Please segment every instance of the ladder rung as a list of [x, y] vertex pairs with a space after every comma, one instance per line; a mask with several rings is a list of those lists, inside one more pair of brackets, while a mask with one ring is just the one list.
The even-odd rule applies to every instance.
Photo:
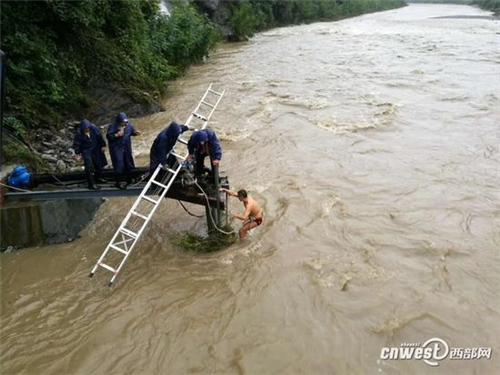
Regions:
[[167, 186], [163, 184], [162, 183], [155, 180], [152, 180], [151, 182], [165, 189], [167, 189]]
[[180, 138], [179, 136], [178, 141], [181, 142], [181, 143], [186, 145], [188, 144], [188, 140], [187, 142], [184, 138]]
[[193, 112], [193, 116], [194, 116], [206, 122], [207, 120], [205, 117], [197, 113]]
[[173, 174], [177, 173], [176, 172], [176, 171], [169, 168], [167, 168], [167, 171]]
[[215, 106], [211, 104], [204, 101], [201, 102], [201, 103], [208, 106], [212, 108], [216, 107]]
[[211, 89], [208, 90], [208, 91], [216, 95], [221, 96], [222, 96], [222, 94], [215, 91]]
[[186, 158], [180, 155], [173, 152], [170, 153], [170, 154], [179, 159], [185, 160]]
[[100, 266], [114, 273], [118, 272], [113, 268], [103, 263], [99, 263], [99, 267]]
[[108, 245], [115, 250], [126, 255], [127, 255], [127, 251], [123, 250], [125, 249], [119, 248], [119, 247], [112, 244]]
[[154, 204], [157, 204], [158, 202], [158, 201], [153, 199], [146, 196], [142, 196], [141, 198], [146, 200]]
[[135, 211], [131, 211], [132, 214], [141, 218], [145, 220], [148, 220], [148, 217], [139, 213]]
[[130, 237], [134, 238], [138, 238], [138, 234], [125, 228], [121, 228], [120, 231], [120, 232], [129, 236]]

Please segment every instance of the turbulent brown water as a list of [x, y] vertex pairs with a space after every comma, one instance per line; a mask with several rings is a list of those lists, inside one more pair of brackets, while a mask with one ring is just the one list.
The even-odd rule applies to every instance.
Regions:
[[[210, 82], [228, 91], [211, 122], [223, 145], [222, 169], [229, 175], [232, 188], [246, 188], [264, 206], [266, 221], [246, 242], [217, 253], [200, 255], [179, 250], [170, 243], [172, 233], [203, 230], [205, 221], [186, 215], [175, 200], [163, 203], [114, 286], [108, 289], [109, 274], [101, 270], [90, 280], [88, 273], [132, 203], [130, 199], [113, 199], [101, 208], [96, 219], [77, 241], [65, 245], [28, 249], [1, 256], [1, 374], [293, 374], [494, 374], [500, 367], [500, 259], [500, 175], [500, 47], [499, 20], [436, 17], [489, 15], [473, 7], [413, 5], [406, 8], [337, 22], [277, 29], [260, 34], [247, 43], [221, 46], [207, 63], [193, 68], [171, 87], [171, 97], [166, 99], [167, 112], [134, 121], [144, 135], [134, 143], [138, 164], [146, 164], [150, 145], [156, 133], [172, 120], [184, 121]], [[401, 343], [421, 343], [437, 336], [453, 347], [492, 347], [491, 360], [445, 360], [436, 369], [419, 360], [380, 361], [382, 347], [399, 347]], [[232, 212], [241, 211], [240, 202], [232, 201]], [[201, 207], [191, 206], [191, 212], [204, 213]]]

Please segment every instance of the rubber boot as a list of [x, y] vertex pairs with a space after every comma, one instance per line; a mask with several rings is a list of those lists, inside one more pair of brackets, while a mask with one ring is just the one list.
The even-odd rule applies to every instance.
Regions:
[[125, 176], [126, 184], [128, 185], [132, 184], [132, 179], [128, 173]]
[[92, 173], [88, 172], [87, 173], [88, 188], [94, 190], [100, 190], [100, 187], [96, 184], [93, 176]]
[[101, 177], [101, 173], [100, 171], [96, 171], [95, 174], [95, 179], [96, 183], [106, 183], [107, 181]]
[[115, 186], [116, 187], [119, 189], [124, 190], [126, 189], [126, 185], [123, 183], [122, 182], [122, 177], [121, 175], [117, 175], [116, 177], [116, 181]]

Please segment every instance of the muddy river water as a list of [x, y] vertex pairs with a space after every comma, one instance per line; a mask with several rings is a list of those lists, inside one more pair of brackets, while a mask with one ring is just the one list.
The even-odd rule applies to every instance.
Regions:
[[[245, 188], [263, 205], [266, 220], [246, 241], [216, 253], [200, 254], [179, 250], [168, 239], [177, 232], [204, 231], [205, 220], [188, 216], [176, 201], [164, 201], [114, 286], [108, 289], [109, 274], [100, 269], [92, 280], [87, 275], [134, 200], [129, 198], [110, 199], [78, 240], [64, 245], [25, 249], [1, 256], [1, 374], [494, 374], [500, 367], [500, 150], [500, 21], [479, 17], [447, 18], [451, 16], [486, 16], [490, 14], [468, 6], [412, 5], [405, 8], [341, 21], [275, 29], [259, 34], [248, 43], [221, 45], [211, 58], [171, 85], [165, 104], [167, 111], [133, 121], [144, 134], [133, 141], [137, 164], [147, 164], [150, 145], [156, 134], [172, 120], [184, 121], [209, 84], [227, 91], [211, 123], [223, 145], [222, 168], [234, 189]], [[420, 343], [439, 337], [452, 348], [491, 348], [491, 359], [443, 359], [436, 368], [420, 360], [380, 360], [382, 347], [400, 347], [402, 343]], [[230, 205], [232, 213], [242, 210], [235, 198]], [[189, 206], [195, 214], [204, 214], [203, 207]]]

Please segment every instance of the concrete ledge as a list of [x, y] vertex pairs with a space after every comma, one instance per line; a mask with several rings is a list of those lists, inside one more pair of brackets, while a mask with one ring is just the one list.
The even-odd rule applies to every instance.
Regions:
[[92, 220], [103, 201], [100, 197], [90, 199], [82, 199], [60, 200], [41, 202], [20, 202], [2, 207], [0, 211], [1, 230], [0, 235], [0, 251], [10, 251], [23, 247], [27, 247], [66, 242], [75, 239], [78, 235]]

